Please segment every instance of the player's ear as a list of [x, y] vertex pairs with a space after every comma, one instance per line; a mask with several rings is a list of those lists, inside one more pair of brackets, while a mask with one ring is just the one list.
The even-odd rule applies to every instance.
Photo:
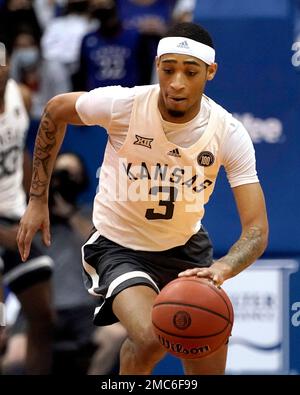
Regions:
[[207, 80], [209, 80], [209, 81], [213, 79], [214, 78], [218, 68], [218, 64], [216, 63], [212, 63], [214, 64], [209, 65], [207, 69]]
[[157, 55], [155, 59], [156, 68], [158, 69], [160, 61], [160, 59]]

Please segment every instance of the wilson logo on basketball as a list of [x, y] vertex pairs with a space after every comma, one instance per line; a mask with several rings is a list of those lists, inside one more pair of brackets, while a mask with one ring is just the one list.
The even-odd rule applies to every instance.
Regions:
[[158, 337], [159, 341], [164, 348], [174, 353], [188, 355], [200, 355], [202, 354], [210, 351], [210, 347], [207, 345], [205, 345], [197, 347], [193, 347], [189, 349], [185, 348], [182, 344], [178, 343], [172, 343], [167, 339], [163, 337], [159, 334]]
[[190, 314], [184, 311], [179, 311], [174, 315], [173, 322], [174, 326], [178, 329], [182, 329], [183, 330], [187, 328], [191, 325], [191, 319]]
[[152, 319], [153, 329], [161, 345], [170, 353], [178, 356], [183, 359], [189, 359], [204, 358], [220, 348], [227, 342], [231, 332], [234, 318], [234, 314], [231, 302], [224, 290], [213, 285], [207, 279], [203, 279], [193, 276], [177, 278], [167, 284], [156, 297], [153, 304], [152, 313]]

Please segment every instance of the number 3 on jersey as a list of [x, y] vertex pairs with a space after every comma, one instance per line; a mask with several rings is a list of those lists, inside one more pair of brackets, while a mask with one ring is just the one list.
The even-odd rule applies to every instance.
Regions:
[[168, 193], [169, 195], [168, 199], [166, 200], [159, 200], [159, 206], [164, 206], [166, 211], [164, 212], [166, 213], [159, 213], [155, 212], [153, 208], [150, 208], [146, 210], [145, 217], [149, 220], [153, 220], [160, 219], [167, 220], [172, 219], [174, 211], [174, 203], [176, 200], [178, 192], [177, 188], [173, 186], [155, 186], [150, 188], [149, 193], [151, 195], [155, 195], [155, 196], [159, 193]]

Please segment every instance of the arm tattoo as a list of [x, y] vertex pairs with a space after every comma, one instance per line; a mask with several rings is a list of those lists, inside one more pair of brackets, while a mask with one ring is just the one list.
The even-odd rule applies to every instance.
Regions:
[[51, 117], [46, 108], [41, 121], [36, 140], [34, 152], [33, 165], [33, 171], [30, 198], [41, 198], [46, 196], [47, 190], [51, 175], [49, 169], [49, 164], [52, 157], [52, 152], [57, 142], [56, 138], [56, 134], [58, 129]]
[[231, 268], [234, 275], [239, 273], [251, 264], [262, 254], [265, 247], [265, 239], [262, 230], [256, 226], [251, 226], [245, 233], [230, 249], [228, 253], [222, 260], [228, 264]]

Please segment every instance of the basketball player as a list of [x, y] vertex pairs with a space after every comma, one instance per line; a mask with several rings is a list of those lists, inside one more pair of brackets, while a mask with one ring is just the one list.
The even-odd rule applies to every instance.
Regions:
[[[87, 93], [71, 93], [53, 98], [46, 107], [36, 141], [31, 196], [27, 210], [20, 223], [17, 241], [23, 261], [28, 258], [32, 237], [40, 228], [48, 244], [50, 240], [48, 205], [48, 189], [52, 168], [64, 135], [67, 124], [101, 125], [107, 129], [109, 137], [100, 179], [100, 190], [95, 197], [93, 219], [95, 231], [83, 247], [83, 264], [87, 279], [86, 284], [91, 294], [100, 296], [102, 305], [95, 310], [95, 325], [107, 325], [119, 320], [127, 330], [128, 337], [121, 347], [120, 374], [149, 374], [164, 354], [153, 333], [151, 323], [151, 309], [156, 295], [164, 285], [179, 275], [207, 277], [217, 285], [236, 275], [256, 260], [263, 252], [267, 243], [268, 226], [264, 198], [256, 173], [254, 148], [247, 132], [227, 111], [203, 94], [206, 82], [214, 78], [217, 68], [211, 36], [201, 27], [191, 23], [174, 25], [159, 43], [157, 53], [158, 85], [130, 88], [114, 87], [100, 88]], [[205, 205], [213, 190], [220, 165], [225, 167], [234, 195], [242, 226], [241, 236], [225, 256], [212, 262], [212, 248], [207, 234], [201, 225]], [[225, 369], [227, 344], [206, 358], [183, 361], [186, 374], [223, 374]]]
[[48, 256], [44, 256], [34, 247], [26, 264], [22, 263], [19, 256], [16, 242], [17, 224], [26, 207], [26, 197], [23, 185], [23, 156], [26, 134], [29, 124], [29, 120], [25, 106], [29, 107], [30, 97], [24, 87], [19, 87], [14, 80], [8, 79], [9, 71], [8, 66], [0, 66], [0, 269], [2, 276], [3, 284], [16, 294], [29, 323], [26, 364], [26, 374], [43, 374], [48, 373], [50, 368], [52, 312], [50, 301], [50, 280], [52, 261]]

